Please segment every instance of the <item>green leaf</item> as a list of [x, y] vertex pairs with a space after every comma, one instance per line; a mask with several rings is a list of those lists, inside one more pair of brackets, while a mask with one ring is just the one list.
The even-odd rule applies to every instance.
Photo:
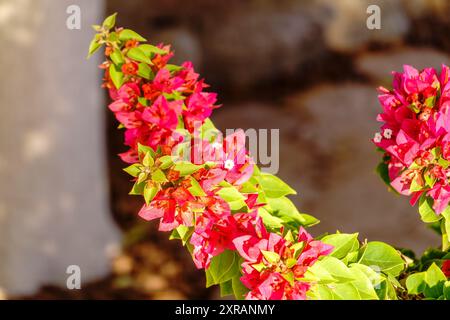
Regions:
[[91, 26], [94, 31], [99, 32], [102, 30], [102, 26], [98, 25], [93, 25]]
[[263, 208], [259, 208], [258, 210], [258, 214], [261, 218], [262, 219], [265, 226], [271, 231], [276, 231], [280, 229], [283, 225], [284, 221], [279, 218], [274, 216], [268, 212], [268, 211]]
[[185, 176], [190, 175], [202, 168], [202, 166], [193, 164], [193, 163], [186, 161], [180, 161], [175, 163], [174, 170], [176, 170], [180, 172], [180, 176]]
[[358, 232], [353, 234], [336, 234], [328, 235], [321, 239], [322, 242], [333, 246], [334, 248], [330, 256], [332, 256], [339, 259], [343, 259], [345, 257], [351, 252], [355, 251], [359, 249]]
[[112, 81], [113, 81], [114, 86], [119, 90], [123, 83], [123, 73], [119, 70], [117, 68], [114, 64], [111, 64], [109, 69], [109, 73]]
[[132, 40], [136, 40], [140, 42], [142, 42], [146, 41], [146, 39], [134, 31], [129, 29], [125, 29], [121, 31], [119, 35], [119, 40], [123, 41]]
[[447, 169], [449, 167], [450, 163], [450, 161], [447, 160], [442, 158], [441, 156], [438, 161], [438, 164], [444, 168], [445, 169]]
[[447, 206], [443, 212], [442, 211], [441, 215], [444, 219], [441, 223], [442, 243], [442, 250], [448, 250], [450, 246], [450, 206]]
[[138, 144], [138, 153], [146, 155], [148, 152], [153, 157], [151, 158], [155, 158], [155, 152], [151, 147], [143, 145], [139, 143]]
[[290, 272], [284, 273], [281, 274], [283, 278], [287, 281], [288, 281], [291, 286], [294, 286], [295, 282], [295, 277], [293, 272], [292, 271], [288, 271]]
[[286, 260], [286, 266], [289, 268], [291, 268], [295, 266], [297, 262], [297, 260], [292, 258], [290, 258]]
[[367, 268], [361, 267], [357, 264], [353, 264], [350, 268], [356, 279], [352, 281], [352, 285], [357, 289], [359, 297], [363, 300], [379, 300], [378, 296], [374, 288], [374, 283], [373, 285], [372, 279], [378, 280], [376, 273], [372, 269], [368, 267]]
[[412, 274], [407, 278], [406, 283], [407, 288], [409, 294], [419, 294], [423, 293], [426, 298], [437, 299], [445, 293], [445, 289], [444, 285], [447, 280], [446, 276], [444, 274], [438, 266], [434, 263], [432, 263], [428, 270], [423, 272]]
[[87, 59], [88, 58], [94, 54], [102, 45], [103, 44], [98, 43], [98, 38], [96, 37], [94, 37], [90, 43], [88, 53]]
[[144, 97], [138, 97], [138, 102], [142, 105], [146, 107], [149, 106], [149, 100]]
[[105, 30], [109, 30], [115, 26], [116, 19], [117, 13], [115, 13], [109, 16], [103, 21], [102, 25]]
[[428, 223], [432, 223], [437, 221], [441, 219], [442, 217], [441, 215], [437, 215], [434, 211], [432, 207], [433, 201], [431, 198], [426, 196], [427, 195], [423, 195], [420, 197], [419, 204], [419, 213], [423, 222]]
[[226, 296], [231, 295], [234, 293], [232, 283], [232, 279], [231, 279], [228, 281], [220, 283], [220, 293], [221, 297], [222, 297]]
[[151, 202], [158, 192], [158, 187], [156, 186], [149, 186], [147, 183], [146, 185], [143, 192], [144, 194], [144, 198], [147, 205]]
[[317, 262], [309, 268], [305, 275], [306, 279], [320, 283], [346, 282], [350, 281], [355, 280], [355, 277], [348, 267], [341, 261], [333, 257], [327, 256]]
[[143, 172], [139, 173], [139, 174], [137, 178], [137, 183], [141, 183], [147, 180], [148, 176], [148, 173], [146, 172]]
[[301, 214], [301, 215], [304, 220], [305, 221], [301, 224], [306, 227], [310, 227], [316, 225], [320, 223], [320, 220], [308, 214], [302, 213]]
[[409, 191], [412, 192], [414, 192], [421, 191], [424, 187], [421, 182], [419, 178], [420, 177], [416, 177], [412, 179]]
[[316, 284], [308, 291], [307, 292], [307, 297], [312, 300], [337, 300], [338, 298], [333, 293], [332, 287], [333, 289], [335, 288], [331, 285], [321, 284]]
[[431, 287], [432, 287], [438, 284], [439, 282], [448, 280], [447, 279], [447, 278], [440, 268], [434, 263], [428, 268], [428, 269], [425, 273], [425, 282]]
[[228, 204], [230, 207], [232, 213], [244, 213], [248, 212], [249, 209], [245, 201], [246, 200], [238, 200], [234, 201], [228, 202]]
[[159, 168], [163, 170], [165, 170], [172, 166], [173, 164], [172, 157], [170, 155], [166, 155], [158, 158]]
[[374, 241], [368, 243], [358, 263], [364, 264], [370, 267], [375, 266], [385, 273], [393, 275], [394, 277], [399, 275], [404, 269], [405, 265], [404, 261], [401, 257], [400, 253], [392, 247], [382, 242]]
[[352, 263], [350, 266], [351, 271], [356, 269], [364, 273], [365, 276], [371, 281], [372, 285], [372, 287], [376, 287], [380, 285], [383, 280], [384, 282], [386, 278], [381, 274], [382, 273], [377, 272], [370, 267], [362, 264], [356, 263]]
[[406, 287], [408, 291], [409, 294], [419, 294], [423, 292], [426, 286], [425, 279], [425, 272], [421, 272], [419, 273], [415, 273], [408, 276], [406, 280]]
[[153, 64], [149, 57], [145, 55], [145, 53], [141, 50], [138, 48], [132, 48], [128, 51], [127, 56], [130, 58], [134, 60], [139, 62], [143, 62], [148, 64], [151, 65]]
[[119, 49], [116, 49], [111, 53], [110, 57], [113, 63], [117, 66], [118, 66], [124, 63], [124, 61], [125, 61], [121, 51]]
[[296, 191], [294, 190], [279, 178], [271, 174], [266, 173], [262, 173], [258, 176], [258, 180], [263, 190], [268, 198], [277, 198], [282, 197], [286, 195], [292, 194], [296, 194]]
[[443, 293], [444, 291], [444, 297], [446, 300], [450, 300], [450, 281], [446, 281], [444, 284]]
[[148, 64], [140, 62], [138, 66], [138, 70], [137, 74], [143, 78], [147, 79], [148, 80], [152, 80], [154, 77], [154, 75], [151, 69], [148, 65]]
[[201, 128], [201, 138], [207, 140], [209, 140], [209, 138], [216, 136], [216, 135], [218, 131], [216, 127], [214, 125], [210, 118], [206, 118]]
[[425, 173], [424, 176], [425, 181], [426, 185], [430, 188], [434, 188], [433, 187], [436, 181], [436, 178], [432, 177], [429, 173]]
[[191, 187], [188, 188], [189, 192], [194, 196], [206, 196], [206, 194], [196, 179], [192, 177], [190, 177]]
[[285, 197], [281, 197], [277, 198], [268, 198], [267, 210], [276, 216], [288, 221], [292, 221], [297, 223], [298, 225], [302, 225], [306, 221], [292, 202], [292, 201]]
[[236, 252], [229, 250], [225, 250], [224, 252], [212, 258], [209, 268], [205, 270], [207, 274], [209, 273], [210, 282], [206, 284], [208, 285], [219, 284], [227, 281], [240, 274], [240, 259]]
[[243, 193], [256, 193], [258, 192], [258, 188], [252, 183], [250, 181], [246, 181], [246, 182], [242, 184], [240, 191]]
[[144, 157], [142, 161], [142, 164], [147, 167], [150, 167], [154, 165], [154, 160], [151, 153], [149, 152], [147, 152]]
[[137, 177], [141, 171], [140, 166], [140, 165], [135, 163], [123, 169], [126, 172], [130, 175], [134, 177]]
[[243, 285], [240, 279], [240, 272], [239, 275], [232, 278], [232, 288], [236, 299], [241, 300], [243, 300], [248, 292], [249, 292], [249, 289]]
[[170, 239], [178, 239], [182, 241], [183, 246], [187, 244], [194, 230], [192, 227], [188, 227], [183, 225], [181, 225], [174, 229], [170, 237]]
[[166, 182], [168, 181], [163, 171], [159, 169], [158, 169], [153, 172], [152, 171], [151, 177], [154, 182], [161, 183]]
[[261, 252], [266, 260], [271, 264], [277, 264], [280, 260], [281, 259], [279, 255], [275, 252], [263, 250], [261, 250]]
[[168, 53], [166, 50], [162, 49], [150, 44], [143, 44], [139, 46], [138, 47], [141, 51], [145, 53], [146, 56], [150, 56], [153, 54], [157, 54], [164, 55]]
[[373, 272], [370, 268], [366, 269], [364, 266], [354, 265], [350, 268], [339, 260], [333, 257], [327, 256], [317, 262], [309, 268], [305, 275], [305, 279], [317, 284], [312, 287], [308, 296], [318, 299], [349, 300], [374, 299], [378, 299], [378, 296], [374, 289], [372, 281], [368, 276], [373, 276]]
[[225, 188], [221, 188], [217, 193], [222, 199], [228, 202], [232, 202], [241, 200], [241, 201], [245, 200], [245, 196], [238, 191], [235, 187], [223, 187]]
[[108, 41], [112, 42], [116, 42], [118, 40], [118, 36], [116, 32], [111, 32], [108, 37]]
[[376, 171], [379, 175], [383, 181], [387, 186], [391, 187], [390, 182], [390, 180], [388, 172], [388, 164], [383, 161], [381, 162], [380, 162], [376, 168]]
[[131, 191], [128, 193], [131, 195], [141, 195], [143, 194], [146, 183], [144, 182], [136, 182], [133, 186]]
[[177, 72], [183, 69], [183, 67], [181, 66], [176, 65], [172, 64], [166, 64], [165, 69], [166, 69], [170, 72], [172, 73]]
[[431, 108], [435, 106], [435, 104], [436, 96], [432, 96], [428, 97], [425, 101], [425, 105], [428, 107], [432, 107]]
[[398, 300], [397, 293], [395, 288], [392, 283], [392, 282], [387, 279], [386, 279], [381, 282], [377, 288], [375, 288], [378, 296], [380, 300]]
[[359, 252], [357, 251], [352, 251], [354, 252], [349, 252], [345, 257], [341, 259], [345, 264], [356, 263], [358, 260]]

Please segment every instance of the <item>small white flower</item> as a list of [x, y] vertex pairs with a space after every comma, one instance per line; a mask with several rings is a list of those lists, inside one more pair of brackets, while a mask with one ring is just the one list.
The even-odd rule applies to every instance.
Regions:
[[211, 144], [211, 146], [213, 149], [217, 150], [222, 148], [222, 144], [218, 142], [215, 142]]
[[225, 161], [224, 166], [227, 170], [229, 170], [233, 169], [235, 165], [233, 160], [229, 159]]
[[392, 135], [392, 133], [393, 133], [391, 129], [385, 129], [383, 133], [383, 136], [387, 139], [391, 139]]
[[375, 135], [373, 139], [375, 143], [380, 143], [382, 139], [382, 135], [378, 132], [376, 133], [375, 134]]

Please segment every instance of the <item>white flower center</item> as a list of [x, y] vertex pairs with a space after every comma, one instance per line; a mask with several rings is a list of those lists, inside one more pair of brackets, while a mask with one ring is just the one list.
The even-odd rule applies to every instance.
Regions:
[[213, 142], [215, 143], [211, 143], [213, 144], [211, 145], [213, 149], [217, 149], [215, 150], [222, 148], [222, 144], [217, 142]]
[[380, 143], [382, 139], [382, 135], [381, 134], [377, 132], [376, 134], [375, 132], [374, 141], [376, 143]]
[[233, 160], [229, 159], [225, 161], [224, 166], [227, 170], [229, 170], [233, 169], [235, 165]]
[[393, 133], [391, 129], [385, 129], [383, 133], [383, 136], [387, 139], [391, 139], [392, 135], [392, 133]]

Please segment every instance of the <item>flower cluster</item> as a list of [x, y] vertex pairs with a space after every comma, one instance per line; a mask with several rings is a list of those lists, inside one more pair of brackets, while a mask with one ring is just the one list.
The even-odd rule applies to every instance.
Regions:
[[243, 264], [243, 273], [242, 282], [251, 290], [247, 295], [247, 299], [260, 300], [301, 300], [306, 299], [306, 293], [310, 286], [309, 282], [301, 281], [308, 267], [312, 265], [323, 255], [327, 255], [332, 251], [333, 247], [313, 239], [301, 226], [296, 242], [290, 232], [284, 238], [275, 233], [265, 233], [261, 236], [257, 237], [250, 235], [243, 235], [233, 240], [238, 251], [245, 260]]
[[[159, 219], [159, 231], [172, 231], [172, 237], [181, 239], [190, 249], [195, 265], [199, 268], [209, 269], [213, 259], [227, 250], [239, 257], [236, 264], [242, 263], [243, 283], [250, 289], [247, 299], [305, 299], [309, 284], [300, 280], [307, 267], [312, 265], [320, 256], [328, 254], [331, 247], [315, 240], [302, 228], [295, 243], [291, 232], [286, 232], [286, 238], [267, 230], [258, 212], [260, 208], [266, 205], [265, 193], [257, 177], [259, 173], [245, 146], [246, 137], [242, 129], [223, 138], [208, 118], [216, 106], [216, 94], [204, 91], [208, 87], [194, 70], [190, 61], [177, 66], [168, 63], [173, 54], [169, 46], [141, 44], [145, 39], [130, 29], [113, 28], [115, 16], [111, 16], [100, 26], [95, 27], [99, 33], [91, 44], [91, 53], [104, 43], [107, 60], [99, 67], [105, 70], [103, 86], [108, 89], [112, 102], [109, 107], [124, 130], [124, 142], [129, 149], [120, 155], [123, 161], [130, 165], [124, 170], [133, 177], [134, 184], [131, 194], [143, 195], [145, 202], [138, 215], [146, 220]], [[265, 177], [264, 183], [269, 190], [275, 189], [267, 184], [274, 183], [283, 188], [277, 197], [282, 197], [293, 190], [276, 177]], [[280, 258], [272, 261], [267, 256]]]
[[[198, 75], [194, 70], [191, 63], [184, 63], [179, 69], [167, 64], [173, 54], [168, 46], [152, 47], [153, 56], [148, 65], [143, 62], [138, 64], [130, 58], [125, 56], [130, 49], [144, 51], [147, 47], [142, 47], [134, 40], [128, 40], [125, 44], [125, 48], [121, 52], [125, 61], [121, 69], [123, 71], [122, 86], [117, 90], [111, 76], [111, 66], [115, 67], [112, 61], [107, 61], [100, 66], [106, 69], [104, 86], [109, 89], [110, 96], [113, 101], [109, 106], [110, 110], [114, 112], [116, 118], [125, 129], [125, 144], [131, 148], [120, 156], [126, 163], [133, 163], [137, 161], [137, 147], [138, 143], [155, 148], [161, 147], [166, 154], [170, 154], [174, 146], [181, 141], [175, 132], [180, 123], [186, 124], [186, 129], [192, 133], [196, 122], [202, 124], [216, 106], [216, 94], [202, 91], [208, 86], [203, 82], [198, 80]], [[146, 80], [139, 72], [139, 66], [147, 65], [149, 73]], [[124, 68], [128, 65], [133, 65], [133, 68]], [[106, 52], [112, 51], [108, 46]]]
[[382, 122], [381, 130], [374, 135], [373, 142], [385, 152], [384, 164], [387, 168], [388, 181], [393, 188], [401, 194], [411, 196], [411, 204], [414, 205], [421, 196], [426, 196], [433, 200], [433, 209], [436, 214], [441, 214], [450, 202], [450, 117], [449, 113], [450, 103], [450, 86], [449, 77], [450, 69], [444, 64], [440, 73], [431, 67], [420, 71], [405, 64], [403, 73], [394, 72], [393, 89], [379, 88], [379, 100], [384, 111], [378, 115], [378, 121]]

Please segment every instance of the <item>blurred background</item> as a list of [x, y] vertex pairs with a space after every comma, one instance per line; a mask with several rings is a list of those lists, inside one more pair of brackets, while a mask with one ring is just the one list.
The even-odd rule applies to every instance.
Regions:
[[[408, 201], [389, 192], [373, 170], [381, 158], [369, 140], [378, 128], [375, 118], [379, 110], [376, 87], [390, 84], [392, 70], [400, 71], [404, 63], [420, 68], [450, 63], [450, 1], [446, 0], [334, 0], [230, 0], [224, 1], [182, 0], [0, 0], [0, 36], [3, 45], [0, 54], [0, 97], [2, 114], [0, 121], [0, 298], [41, 299], [219, 299], [216, 288], [205, 289], [204, 272], [196, 270], [186, 250], [177, 241], [168, 241], [168, 234], [157, 232], [157, 222], [143, 222], [136, 216], [143, 200], [128, 195], [131, 183], [117, 154], [124, 151], [122, 135], [107, 107], [108, 99], [100, 87], [100, 54], [88, 61], [84, 59], [93, 32], [89, 25], [100, 23], [106, 15], [118, 12], [117, 25], [134, 29], [152, 42], [172, 44], [177, 64], [189, 59], [218, 95], [222, 107], [211, 117], [219, 128], [280, 128], [280, 176], [299, 192], [293, 199], [300, 209], [319, 218], [323, 222], [309, 230], [315, 235], [327, 232], [360, 232], [360, 239], [387, 241], [394, 246], [411, 248], [420, 254], [429, 246], [437, 246], [440, 240], [420, 222], [416, 209], [409, 206]], [[68, 265], [80, 266], [82, 289], [68, 290], [66, 285]], [[380, 29], [370, 30], [366, 25], [369, 5], [378, 5], [381, 14]], [[81, 28], [72, 30], [66, 26], [67, 18], [74, 12], [72, 5], [80, 7]]]

